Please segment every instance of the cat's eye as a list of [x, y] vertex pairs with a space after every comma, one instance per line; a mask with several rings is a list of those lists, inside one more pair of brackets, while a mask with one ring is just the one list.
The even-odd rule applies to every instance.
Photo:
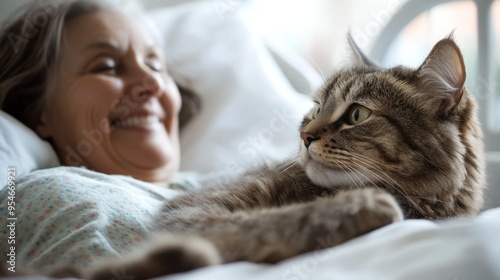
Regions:
[[312, 117], [314, 118], [318, 117], [317, 116], [320, 112], [320, 107], [317, 107], [314, 111]]
[[312, 101], [318, 105], [316, 107], [312, 109], [312, 113], [311, 115], [314, 120], [319, 113], [321, 108], [320, 102], [319, 102], [315, 100]]
[[357, 125], [361, 123], [367, 119], [371, 114], [371, 110], [363, 106], [359, 105], [354, 105], [350, 110], [348, 114], [348, 123], [351, 125]]

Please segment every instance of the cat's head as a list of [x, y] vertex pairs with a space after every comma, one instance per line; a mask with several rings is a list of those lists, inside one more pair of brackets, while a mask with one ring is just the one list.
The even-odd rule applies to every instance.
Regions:
[[312, 98], [317, 105], [305, 116], [300, 130], [301, 138], [300, 160], [313, 183], [326, 187], [353, 187], [371, 184], [395, 185], [414, 195], [428, 195], [439, 185], [439, 191], [451, 191], [463, 185], [466, 180], [474, 180], [478, 183], [484, 183], [482, 133], [476, 117], [476, 105], [471, 95], [464, 86], [466, 75], [464, 63], [460, 50], [451, 38], [445, 38], [437, 43], [418, 69], [400, 67], [382, 69], [368, 62], [354, 45], [354, 52], [359, 61], [354, 66], [337, 71]]

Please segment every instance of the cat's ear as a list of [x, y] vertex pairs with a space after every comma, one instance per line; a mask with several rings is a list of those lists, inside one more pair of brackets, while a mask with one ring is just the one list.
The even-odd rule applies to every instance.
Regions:
[[447, 114], [454, 112], [461, 100], [463, 95], [464, 87], [466, 76], [465, 66], [461, 52], [456, 44], [451, 37], [443, 39], [436, 44], [417, 71], [418, 81], [419, 88], [425, 93], [429, 95], [429, 105], [434, 112]]
[[353, 60], [354, 60], [352, 64], [357, 65], [361, 65], [366, 66], [377, 69], [380, 68], [380, 67], [371, 61], [361, 50], [357, 45], [352, 37], [351, 32], [350, 34], [349, 32], [347, 37], [352, 56], [353, 56]]

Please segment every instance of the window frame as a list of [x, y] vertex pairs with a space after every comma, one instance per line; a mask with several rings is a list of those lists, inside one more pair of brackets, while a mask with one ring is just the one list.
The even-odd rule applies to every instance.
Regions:
[[[494, 1], [500, 1], [500, 0], [475, 0], [473, 2], [477, 8], [478, 40], [477, 44], [478, 78], [475, 82], [474, 92], [472, 92], [476, 97], [479, 107], [479, 118], [483, 126], [483, 130], [485, 135], [486, 155], [488, 174], [488, 182], [490, 186], [486, 198], [486, 207], [500, 207], [500, 162], [500, 129], [493, 127], [493, 119], [495, 107], [495, 102], [491, 102], [495, 97], [495, 57], [495, 42], [492, 10]], [[437, 6], [451, 2], [464, 1], [469, 0], [409, 0], [400, 6], [402, 7], [392, 17], [381, 31], [373, 44], [369, 54], [376, 61], [383, 61], [387, 54], [389, 47], [394, 41], [401, 31], [414, 19], [423, 13]]]

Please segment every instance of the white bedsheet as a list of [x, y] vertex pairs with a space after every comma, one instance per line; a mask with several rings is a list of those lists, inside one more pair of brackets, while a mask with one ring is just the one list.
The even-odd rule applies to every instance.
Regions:
[[[163, 201], [176, 196], [179, 192], [144, 183], [125, 176], [110, 176], [75, 167], [60, 167], [33, 172], [18, 179], [16, 193], [16, 224], [16, 250], [18, 267], [23, 265], [43, 270], [49, 270], [64, 264], [71, 264], [80, 267], [87, 267], [100, 262], [102, 257], [128, 256], [130, 249], [147, 239], [148, 224]], [[243, 262], [210, 267], [183, 274], [161, 277], [167, 279], [191, 280], [196, 279], [267, 279], [411, 279], [500, 279], [500, 207], [486, 211], [477, 217], [436, 223], [422, 220], [409, 220], [390, 225], [339, 246], [305, 254], [274, 265], [254, 264]], [[6, 189], [0, 192], [0, 212], [7, 213], [8, 194]], [[196, 187], [190, 176], [179, 176], [175, 179], [179, 184]], [[8, 234], [5, 216], [0, 219], [2, 237]], [[1, 252], [5, 252], [7, 244], [0, 243]], [[5, 253], [1, 261], [5, 263]]]
[[436, 223], [422, 220], [409, 220], [390, 225], [353, 240], [335, 248], [329, 248], [302, 255], [274, 265], [261, 265], [242, 262], [201, 269], [188, 273], [160, 278], [165, 280], [226, 279], [251, 280], [255, 279], [266, 280], [289, 280], [322, 279], [335, 280], [340, 279], [381, 279], [385, 280], [396, 279], [414, 280], [430, 279], [451, 280], [474, 279], [500, 279], [500, 207], [486, 212], [477, 218]]

